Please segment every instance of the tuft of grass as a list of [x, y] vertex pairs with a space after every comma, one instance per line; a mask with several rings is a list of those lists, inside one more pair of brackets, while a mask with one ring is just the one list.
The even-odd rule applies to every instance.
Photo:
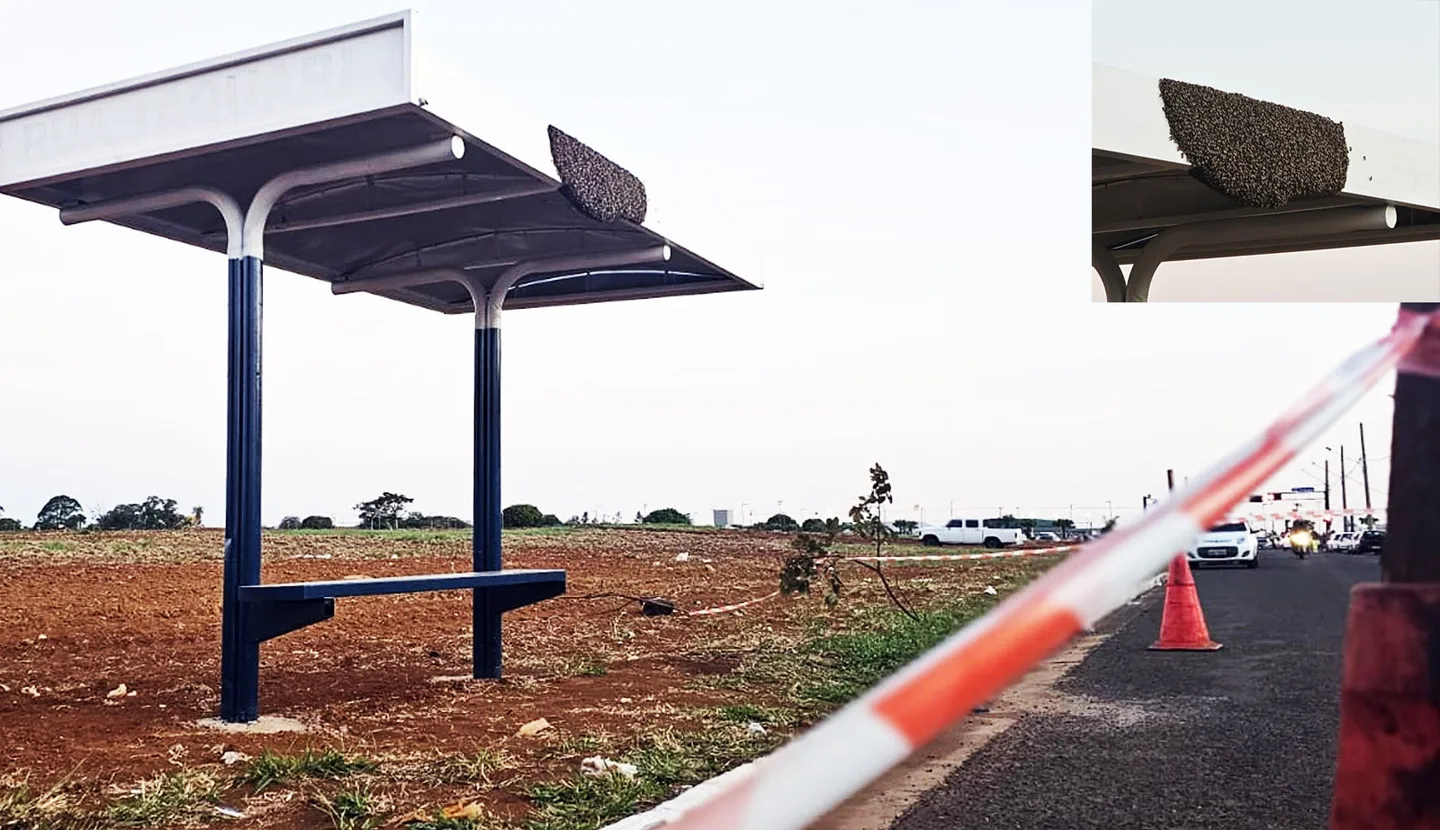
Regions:
[[208, 814], [212, 805], [220, 801], [221, 783], [209, 774], [193, 770], [182, 769], [164, 773], [141, 782], [135, 790], [110, 806], [105, 815], [113, 826], [128, 827], [173, 826]]
[[838, 705], [849, 701], [924, 653], [984, 611], [991, 603], [977, 600], [955, 604], [939, 610], [921, 611], [914, 620], [893, 609], [877, 609], [864, 614], [857, 629], [839, 632], [816, 638], [801, 648], [800, 653], [809, 659], [808, 678], [799, 683], [793, 694], [802, 702]]
[[570, 661], [567, 667], [567, 674], [574, 676], [605, 676], [608, 672], [608, 663], [603, 657], [596, 655], [584, 655]]
[[335, 830], [373, 830], [381, 825], [389, 808], [389, 800], [374, 792], [367, 782], [337, 792], [334, 796], [327, 796], [317, 791], [311, 795], [311, 805], [327, 817]]
[[64, 781], [57, 783], [44, 792], [32, 793], [24, 781], [16, 782], [8, 779], [0, 782], [4, 789], [0, 789], [0, 828], [7, 830], [99, 830], [99, 820], [82, 815], [64, 789]]
[[482, 748], [469, 755], [452, 756], [443, 758], [434, 763], [428, 770], [428, 779], [435, 784], [481, 784], [488, 787], [494, 784], [493, 777], [496, 773], [512, 769], [517, 765], [517, 760], [512, 754], [503, 749], [491, 750]]
[[783, 742], [784, 738], [770, 733], [755, 735], [735, 726], [718, 725], [694, 732], [672, 729], [659, 730], [640, 735], [624, 758], [637, 766], [641, 777], [671, 788], [696, 784], [765, 754]]
[[318, 750], [308, 748], [296, 755], [281, 755], [267, 749], [249, 762], [238, 778], [240, 782], [252, 785], [257, 793], [275, 784], [299, 778], [317, 778], [336, 779], [360, 772], [367, 772], [376, 768], [376, 762], [365, 757], [347, 755], [333, 748]]
[[560, 758], [601, 753], [612, 748], [615, 742], [614, 736], [604, 732], [588, 732], [576, 734], [557, 730], [549, 738], [549, 742], [546, 748], [546, 754], [552, 757]]
[[784, 723], [788, 720], [785, 714], [775, 709], [745, 703], [720, 706], [715, 713], [723, 720], [735, 723], [746, 724], [753, 722], [764, 724], [779, 724]]
[[667, 792], [661, 785], [642, 776], [632, 780], [617, 776], [587, 777], [578, 774], [570, 778], [531, 786], [528, 795], [535, 809], [523, 825], [524, 830], [593, 830], [611, 822], [627, 817], [644, 808], [661, 801]]

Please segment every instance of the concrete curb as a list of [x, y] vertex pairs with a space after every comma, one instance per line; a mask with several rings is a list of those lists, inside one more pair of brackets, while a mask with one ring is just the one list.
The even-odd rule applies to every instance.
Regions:
[[[728, 771], [716, 777], [699, 783], [672, 799], [643, 812], [605, 826], [600, 830], [656, 830], [665, 826], [696, 802], [704, 800], [712, 791], [727, 786], [733, 781], [747, 776], [752, 773], [755, 765], [767, 759], [768, 755]], [[1163, 571], [1155, 576], [1136, 585], [1132, 590], [1127, 602], [1132, 602], [1145, 593], [1166, 583], [1167, 572]]]

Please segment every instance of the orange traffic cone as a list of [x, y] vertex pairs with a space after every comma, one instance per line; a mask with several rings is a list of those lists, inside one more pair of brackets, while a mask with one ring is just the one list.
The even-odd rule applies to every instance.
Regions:
[[1196, 587], [1186, 556], [1182, 554], [1176, 556], [1170, 563], [1159, 639], [1148, 648], [1152, 650], [1176, 650], [1207, 651], [1221, 649], [1221, 645], [1211, 640], [1199, 601]]

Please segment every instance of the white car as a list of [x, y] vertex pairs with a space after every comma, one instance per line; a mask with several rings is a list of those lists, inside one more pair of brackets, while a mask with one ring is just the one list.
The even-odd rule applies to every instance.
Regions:
[[1187, 560], [1193, 566], [1204, 564], [1243, 564], [1249, 568], [1258, 568], [1258, 539], [1243, 522], [1227, 522], [1212, 527], [1197, 536], [1186, 551]]
[[1327, 543], [1327, 549], [1334, 551], [1354, 551], [1360, 539], [1360, 532], [1354, 532], [1340, 531], [1332, 534]]

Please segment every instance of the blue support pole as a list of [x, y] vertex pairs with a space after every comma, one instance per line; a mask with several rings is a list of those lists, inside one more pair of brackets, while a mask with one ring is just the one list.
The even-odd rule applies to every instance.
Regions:
[[248, 722], [258, 718], [259, 639], [251, 635], [244, 604], [239, 600], [239, 587], [260, 583], [261, 552], [260, 547], [261, 378], [260, 373], [261, 355], [262, 263], [255, 256], [229, 260], [229, 327], [227, 477], [222, 610], [221, 720], [229, 722]]
[[[497, 326], [476, 328], [475, 356], [474, 471], [474, 524], [472, 544], [473, 568], [476, 572], [501, 570], [500, 427], [500, 333]], [[497, 596], [489, 589], [476, 589], [473, 593], [473, 678], [499, 678], [501, 674], [501, 618], [503, 610]]]

